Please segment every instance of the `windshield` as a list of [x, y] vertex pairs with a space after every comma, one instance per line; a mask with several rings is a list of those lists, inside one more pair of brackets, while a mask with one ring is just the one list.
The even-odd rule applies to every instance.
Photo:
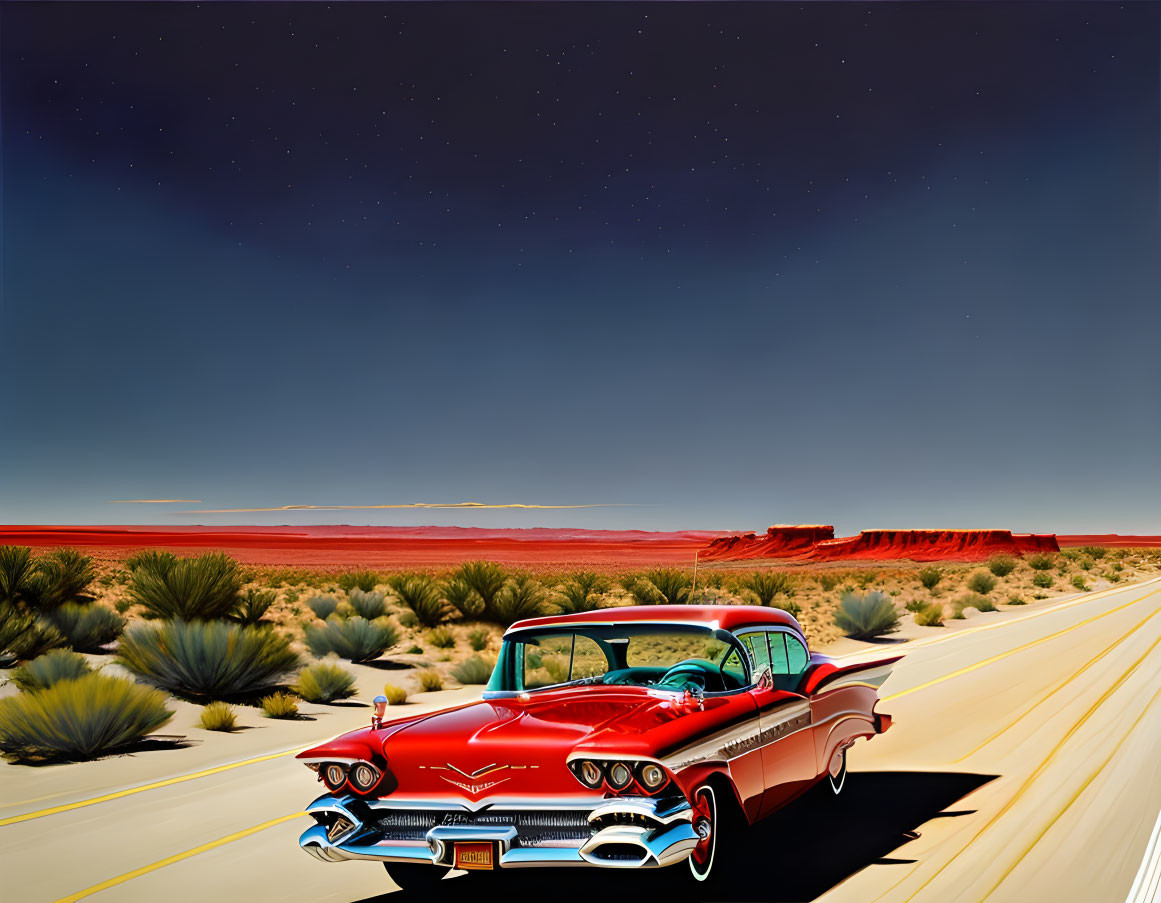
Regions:
[[595, 625], [580, 624], [521, 631], [506, 637], [488, 691], [517, 692], [552, 686], [581, 683], [651, 687], [681, 691], [687, 689], [706, 693], [725, 692], [745, 687], [749, 681], [748, 663], [737, 640], [729, 632], [698, 625], [648, 624]]

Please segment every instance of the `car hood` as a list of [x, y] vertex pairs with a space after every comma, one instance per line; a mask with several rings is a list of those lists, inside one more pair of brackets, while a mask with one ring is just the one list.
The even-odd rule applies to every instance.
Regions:
[[357, 731], [303, 753], [300, 758], [324, 758], [328, 755], [350, 756], [356, 748], [384, 758], [397, 783], [399, 795], [462, 795], [474, 800], [496, 795], [584, 796], [588, 793], [567, 768], [568, 754], [575, 752], [610, 757], [653, 757], [674, 733], [684, 736], [717, 707], [708, 700], [705, 709], [689, 710], [677, 694], [626, 687], [588, 687], [538, 691], [520, 698], [491, 699], [400, 722], [387, 723], [382, 729]]

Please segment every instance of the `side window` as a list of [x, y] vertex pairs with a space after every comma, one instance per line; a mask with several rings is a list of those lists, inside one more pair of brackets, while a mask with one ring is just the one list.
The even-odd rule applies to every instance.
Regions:
[[763, 672], [770, 670], [770, 658], [765, 633], [756, 634], [749, 634], [742, 637], [742, 642], [750, 656], [753, 672], [756, 677]]
[[795, 637], [784, 635], [786, 646], [788, 662], [788, 670], [791, 675], [798, 677], [805, 671], [809, 664], [809, 655], [805, 646]]
[[769, 641], [770, 655], [773, 674], [778, 675], [790, 674], [785, 643], [785, 633], [771, 631], [767, 635]]
[[784, 632], [772, 632], [768, 633], [773, 667], [773, 684], [776, 689], [797, 692], [801, 676], [809, 664], [809, 656], [804, 645], [796, 638]]

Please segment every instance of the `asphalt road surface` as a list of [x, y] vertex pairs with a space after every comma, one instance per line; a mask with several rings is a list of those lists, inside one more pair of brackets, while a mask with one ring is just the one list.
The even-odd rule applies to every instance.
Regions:
[[[897, 648], [908, 655], [883, 687], [881, 709], [896, 718], [890, 732], [851, 750], [848, 783], [837, 800], [811, 794], [733, 840], [732, 879], [714, 898], [736, 900], [923, 901], [1158, 901], [1161, 849], [1161, 580], [1099, 593]], [[297, 849], [296, 837], [311, 822], [299, 812], [318, 790], [313, 777], [287, 753], [185, 779], [179, 772], [147, 789], [113, 788], [114, 798], [90, 803], [95, 793], [51, 802], [0, 800], [0, 900], [219, 901], [246, 900], [403, 902], [377, 863], [321, 863]], [[664, 873], [596, 870], [531, 871], [503, 875], [532, 896], [649, 898], [666, 879]], [[474, 895], [490, 883], [487, 875], [450, 876], [440, 898]]]

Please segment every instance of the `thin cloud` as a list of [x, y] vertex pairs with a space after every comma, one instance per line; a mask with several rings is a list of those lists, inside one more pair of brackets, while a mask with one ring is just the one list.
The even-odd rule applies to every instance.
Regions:
[[174, 512], [180, 514], [261, 513], [268, 512], [303, 511], [376, 510], [391, 509], [508, 509], [563, 510], [614, 507], [635, 507], [628, 504], [587, 504], [553, 505], [517, 503], [494, 504], [475, 502], [461, 502], [457, 503], [422, 503], [359, 505], [288, 505], [273, 507], [229, 508], [197, 510]]
[[115, 504], [202, 504], [204, 500], [184, 499], [131, 499], [129, 500], [113, 500], [108, 503]]

